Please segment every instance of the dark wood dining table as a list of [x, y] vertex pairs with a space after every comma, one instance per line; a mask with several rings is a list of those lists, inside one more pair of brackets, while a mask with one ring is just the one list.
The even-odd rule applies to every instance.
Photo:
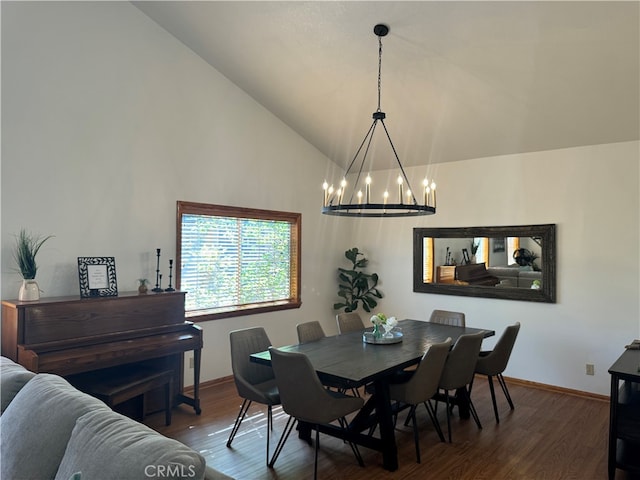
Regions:
[[[350, 440], [358, 444], [381, 452], [383, 456], [383, 467], [391, 472], [398, 469], [397, 449], [394, 431], [392, 403], [389, 394], [389, 381], [395, 372], [419, 363], [429, 344], [443, 342], [450, 336], [454, 344], [460, 335], [485, 331], [485, 338], [496, 334], [493, 330], [445, 325], [417, 320], [407, 319], [399, 322], [397, 328], [403, 335], [401, 342], [389, 344], [371, 344], [363, 341], [363, 332], [352, 332], [334, 336], [325, 337], [313, 342], [277, 347], [283, 351], [304, 353], [309, 359], [321, 381], [332, 385], [341, 384], [346, 389], [372, 384], [374, 393], [370, 396], [364, 406], [352, 420], [346, 436], [341, 430], [330, 425], [318, 427], [321, 432]], [[269, 351], [251, 354], [251, 361], [267, 365], [271, 363]], [[377, 437], [368, 434], [369, 427], [377, 423], [381, 435]], [[301, 426], [299, 435], [303, 438], [310, 438], [310, 426]], [[468, 406], [460, 405], [460, 416], [468, 417]]]

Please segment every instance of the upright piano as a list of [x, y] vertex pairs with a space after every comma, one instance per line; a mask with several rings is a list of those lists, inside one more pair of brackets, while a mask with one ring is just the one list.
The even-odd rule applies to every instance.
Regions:
[[[62, 297], [44, 298], [34, 302], [2, 301], [1, 354], [37, 373], [44, 372], [67, 376], [127, 364], [145, 364], [172, 370], [174, 375], [174, 406], [182, 402], [194, 407], [196, 413], [200, 415], [199, 394], [199, 384], [201, 353], [203, 342], [201, 327], [185, 320], [184, 310], [185, 292], [168, 292], [143, 294], [133, 293], [121, 293], [116, 297], [100, 297], [96, 298]], [[194, 384], [192, 397], [185, 395], [183, 390], [184, 354], [188, 351], [193, 351]]]

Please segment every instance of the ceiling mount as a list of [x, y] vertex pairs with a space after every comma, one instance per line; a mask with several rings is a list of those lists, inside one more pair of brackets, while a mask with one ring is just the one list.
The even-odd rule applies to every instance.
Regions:
[[[436, 213], [436, 206], [435, 183], [429, 183], [426, 177], [422, 182], [423, 186], [420, 196], [423, 203], [418, 203], [415, 193], [411, 189], [410, 184], [385, 123], [386, 114], [381, 110], [382, 37], [386, 36], [390, 30], [386, 24], [376, 24], [373, 29], [374, 34], [378, 37], [378, 99], [377, 110], [372, 114], [373, 122], [365, 136], [353, 159], [349, 165], [340, 183], [340, 187], [336, 190], [325, 181], [323, 185], [324, 195], [322, 213], [330, 215], [360, 217], [400, 217], [424, 215], [431, 215]], [[391, 200], [388, 189], [384, 191], [378, 202], [372, 201], [372, 179], [370, 174], [371, 164], [365, 169], [366, 179], [363, 174], [366, 159], [369, 152], [378, 122], [382, 125], [388, 141], [400, 171], [397, 177], [397, 197], [397, 203]], [[358, 171], [350, 172], [364, 147], [364, 152], [360, 162]], [[351, 180], [355, 176], [354, 186], [347, 194], [347, 179]], [[364, 179], [364, 192], [355, 188]]]
[[387, 35], [388, 34], [390, 30], [388, 26], [384, 24], [377, 24], [374, 28], [373, 30], [375, 35], [379, 37], [383, 37]]

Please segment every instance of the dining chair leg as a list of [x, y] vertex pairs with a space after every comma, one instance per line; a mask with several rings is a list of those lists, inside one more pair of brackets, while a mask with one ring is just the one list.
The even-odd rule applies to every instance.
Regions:
[[[364, 467], [364, 462], [362, 457], [356, 444], [349, 440], [347, 440], [358, 462], [359, 466]], [[348, 425], [346, 420], [343, 416], [342, 418], [338, 419], [339, 422], [343, 431], [343, 432], [347, 433]]]
[[488, 380], [490, 391], [493, 407], [495, 419], [496, 419], [496, 423], [500, 423], [496, 400], [495, 391], [493, 383], [492, 376], [488, 375]]
[[498, 381], [509, 404], [511, 410], [515, 409], [514, 408], [514, 405], [510, 396], [506, 383], [502, 374], [497, 374]]
[[274, 465], [288, 437], [291, 432], [297, 421], [295, 418], [290, 416], [286, 424], [281, 437], [274, 451], [273, 455], [271, 459], [268, 463], [268, 468], [273, 468]]
[[244, 399], [239, 412], [237, 416], [233, 427], [228, 440], [227, 439], [226, 447], [231, 447], [232, 442], [246, 414], [252, 402], [252, 400]]
[[273, 428], [272, 410], [272, 406], [268, 405], [267, 425], [266, 440], [266, 462], [268, 466], [269, 460], [270, 440], [271, 432]]
[[316, 430], [315, 449], [314, 470], [314, 480], [317, 480], [317, 470], [318, 460], [319, 442], [320, 444], [319, 429], [317, 425], [316, 426]]
[[445, 395], [444, 393], [446, 405], [445, 403], [447, 419], [448, 435], [449, 443], [452, 443], [451, 422], [451, 412], [450, 408], [449, 391], [445, 389]]
[[[412, 405], [405, 420], [404, 425], [406, 428], [409, 424], [409, 422], [411, 418], [415, 411], [416, 407], [415, 405]], [[394, 424], [395, 426], [395, 423]]]
[[439, 423], [437, 419], [435, 411], [429, 399], [424, 404], [427, 411], [439, 437], [441, 442], [445, 442], [445, 439]]
[[421, 463], [420, 453], [418, 428], [416, 418], [416, 410], [414, 405], [412, 408], [411, 416], [413, 428], [414, 440], [416, 452], [416, 455], [417, 463]]
[[479, 429], [483, 429], [481, 423], [477, 414], [477, 412], [466, 387], [460, 390], [464, 392], [463, 394], [465, 395], [469, 405], [469, 409], [472, 416], [473, 417], [476, 424]]

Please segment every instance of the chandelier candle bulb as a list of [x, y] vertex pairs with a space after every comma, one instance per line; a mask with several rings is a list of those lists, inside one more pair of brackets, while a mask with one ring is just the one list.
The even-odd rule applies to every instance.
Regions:
[[423, 179], [424, 191], [424, 205], [427, 206], [428, 204], [428, 195], [429, 189], [428, 184], [429, 186], [428, 179], [425, 177], [424, 181]]
[[415, 203], [412, 200], [412, 194], [411, 190], [407, 190], [406, 197], [407, 195], [407, 203], [410, 204]]
[[365, 187], [366, 195], [366, 203], [369, 204], [370, 202], [370, 187], [372, 180], [370, 176], [368, 174], [365, 180], [366, 188]]
[[323, 190], [323, 207], [325, 207], [327, 206], [328, 196], [328, 183], [325, 181], [322, 186]]
[[403, 204], [403, 180], [401, 176], [398, 176], [397, 180], [399, 191], [399, 203], [402, 204]]
[[358, 204], [361, 204], [362, 202], [362, 198], [363, 194], [361, 190], [360, 190], [357, 192]]
[[435, 208], [436, 208], [436, 184], [432, 182], [431, 184], [432, 198], [432, 207]]

